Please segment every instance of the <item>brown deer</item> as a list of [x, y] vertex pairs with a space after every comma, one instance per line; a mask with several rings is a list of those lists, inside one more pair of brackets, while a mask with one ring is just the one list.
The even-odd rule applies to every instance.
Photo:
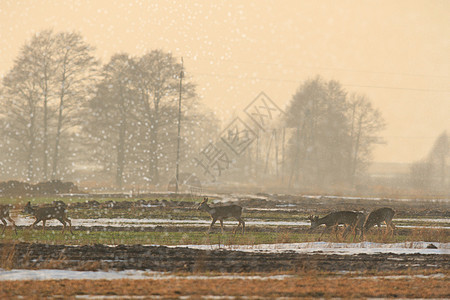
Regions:
[[326, 226], [326, 227], [320, 236], [319, 241], [323, 234], [331, 228], [335, 233], [337, 239], [338, 235], [337, 229], [338, 225], [346, 225], [350, 226], [351, 230], [354, 230], [356, 224], [358, 220], [358, 213], [351, 211], [340, 211], [334, 212], [329, 214], [324, 217], [320, 218], [317, 216], [309, 216], [308, 218], [311, 222], [311, 226], [310, 231], [323, 224]]
[[343, 233], [344, 239], [352, 230], [354, 234], [352, 240], [353, 242], [356, 238], [356, 236], [359, 232], [360, 235], [360, 238], [362, 238], [364, 233], [363, 228], [365, 222], [368, 216], [368, 214], [364, 212], [356, 212], [357, 216], [357, 220], [356, 223], [353, 228], [351, 226], [347, 226], [347, 227]]
[[234, 234], [242, 223], [242, 234], [245, 230], [245, 223], [241, 217], [242, 211], [242, 207], [238, 205], [232, 205], [222, 206], [210, 207], [207, 203], [208, 199], [206, 196], [197, 208], [197, 210], [201, 210], [209, 213], [211, 217], [212, 221], [209, 227], [208, 233], [210, 232], [213, 226], [218, 219], [221, 225], [222, 232], [223, 234], [223, 219], [227, 218], [232, 217], [239, 221], [238, 225], [233, 231]]
[[17, 232], [16, 227], [14, 220], [10, 217], [10, 206], [8, 205], [0, 205], [0, 219], [3, 223], [3, 229], [1, 233], [3, 235], [4, 232], [7, 226], [7, 224], [6, 220], [7, 220], [12, 223], [12, 225], [17, 236]]
[[66, 206], [61, 200], [60, 203], [56, 203], [56, 205], [52, 206], [36, 208], [31, 206], [30, 202], [28, 202], [23, 211], [23, 213], [30, 214], [34, 216], [36, 220], [31, 226], [33, 229], [37, 223], [41, 221], [43, 222], [43, 231], [45, 231], [45, 224], [47, 220], [56, 219], [63, 224], [63, 234], [66, 228], [66, 223], [68, 223], [71, 234], [73, 234], [71, 227], [71, 222], [68, 218], [66, 214]]
[[383, 207], [375, 210], [371, 212], [364, 223], [363, 232], [364, 233], [366, 232], [374, 226], [377, 225], [380, 230], [381, 226], [381, 224], [384, 223], [387, 225], [386, 234], [391, 228], [392, 234], [395, 228], [394, 223], [393, 225], [392, 220], [396, 212], [392, 209], [387, 207]]

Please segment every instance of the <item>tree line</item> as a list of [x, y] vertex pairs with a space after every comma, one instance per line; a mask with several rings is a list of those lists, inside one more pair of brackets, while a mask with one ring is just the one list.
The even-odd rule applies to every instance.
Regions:
[[[0, 170], [4, 176], [34, 182], [61, 179], [66, 180], [83, 168], [100, 173], [113, 180], [118, 187], [136, 182], [158, 185], [166, 182], [175, 175], [178, 102], [182, 66], [172, 54], [159, 50], [153, 50], [135, 58], [126, 53], [115, 53], [105, 65], [95, 58], [93, 47], [87, 43], [79, 33], [45, 30], [36, 34], [21, 49], [11, 69], [3, 78], [0, 88], [1, 155]], [[277, 170], [274, 176], [281, 177], [289, 185], [310, 185], [319, 187], [342, 184], [354, 184], [370, 162], [373, 146], [383, 141], [376, 135], [386, 126], [380, 113], [366, 96], [347, 92], [339, 82], [316, 77], [302, 83], [287, 106], [285, 116], [279, 123], [276, 155], [264, 151], [264, 136], [260, 136], [244, 153], [233, 162], [234, 174], [258, 177], [258, 172], [269, 174], [269, 157], [276, 162]], [[187, 75], [182, 84], [182, 123], [181, 156], [187, 167], [198, 152], [218, 135], [220, 126], [214, 115], [199, 103], [195, 85]], [[279, 163], [283, 166], [278, 170]]]
[[[97, 169], [106, 174], [114, 174], [116, 184], [121, 187], [125, 180], [129, 183], [138, 178], [148, 183], [155, 184], [161, 182], [161, 177], [171, 176], [175, 159], [179, 82], [181, 66], [173, 55], [160, 50], [153, 50], [139, 57], [132, 57], [124, 52], [113, 55], [109, 62], [103, 65], [94, 57], [94, 48], [86, 42], [79, 33], [45, 30], [35, 35], [21, 48], [12, 68], [4, 77], [0, 89], [0, 116], [2, 140], [0, 146], [2, 153], [0, 164], [1, 172], [12, 178], [19, 178], [32, 182], [70, 178], [77, 168]], [[183, 107], [182, 111], [183, 137], [181, 141], [182, 158], [186, 161], [193, 152], [198, 150], [212, 131], [205, 129], [217, 122], [211, 113], [200, 105], [194, 84], [188, 78], [183, 85]]]
[[372, 151], [375, 145], [385, 142], [378, 134], [386, 125], [380, 111], [373, 106], [371, 101], [366, 95], [348, 92], [338, 81], [328, 80], [318, 76], [303, 82], [292, 97], [285, 109], [285, 113], [273, 129], [263, 132], [258, 132], [256, 140], [248, 148], [247, 153], [238, 157], [234, 163], [235, 171], [228, 177], [240, 180], [245, 178], [260, 179], [267, 183], [285, 187], [298, 188], [316, 191], [327, 189], [339, 190], [343, 188], [352, 188], [362, 183], [371, 160]]
[[433, 190], [441, 190], [448, 191], [450, 184], [450, 164], [449, 166], [450, 158], [450, 142], [446, 130], [437, 137], [437, 138], [428, 154], [425, 158], [412, 164], [410, 171], [411, 181], [413, 185], [418, 189], [426, 191]]

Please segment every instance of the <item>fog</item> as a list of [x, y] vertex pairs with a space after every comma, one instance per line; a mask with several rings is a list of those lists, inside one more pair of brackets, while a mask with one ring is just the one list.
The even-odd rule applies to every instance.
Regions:
[[87, 1], [68, 1], [1, 1], [0, 6], [0, 71], [2, 82], [0, 90], [2, 135], [0, 165], [0, 181], [16, 180], [34, 183], [52, 180], [72, 181], [90, 189], [145, 191], [175, 189], [200, 191], [204, 188], [261, 192], [374, 192], [384, 185], [389, 192], [417, 192], [448, 193], [450, 182], [448, 133], [450, 128], [448, 89], [450, 62], [448, 1], [380, 1], [310, 2], [288, 1], [153, 2], [137, 1]]

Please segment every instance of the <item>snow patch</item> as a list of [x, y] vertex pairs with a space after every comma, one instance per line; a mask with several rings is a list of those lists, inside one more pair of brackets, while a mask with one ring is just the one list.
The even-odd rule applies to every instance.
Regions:
[[131, 279], [135, 280], [140, 279], [197, 279], [201, 280], [216, 279], [232, 279], [255, 280], [282, 280], [289, 277], [294, 277], [291, 275], [256, 276], [227, 275], [195, 276], [183, 276], [171, 275], [168, 273], [149, 271], [134, 270], [118, 271], [83, 271], [61, 270], [48, 269], [34, 270], [20, 269], [6, 270], [0, 269], [0, 281], [33, 280], [100, 280]]
[[[335, 254], [346, 255], [369, 254], [385, 253], [402, 254], [450, 254], [450, 243], [413, 242], [397, 243], [388, 244], [384, 243], [362, 242], [358, 243], [341, 243], [319, 242], [311, 242], [309, 243], [293, 243], [271, 244], [247, 245], [180, 245], [175, 247], [182, 247], [205, 250], [216, 250], [221, 249], [238, 251], [251, 252], [277, 253], [286, 252], [290, 252], [312, 254]], [[437, 249], [429, 249], [426, 247], [430, 244], [436, 245]]]

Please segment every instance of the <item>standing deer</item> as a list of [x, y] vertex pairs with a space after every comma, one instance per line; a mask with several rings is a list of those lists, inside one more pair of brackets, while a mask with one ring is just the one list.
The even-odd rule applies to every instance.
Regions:
[[393, 209], [386, 207], [382, 208], [380, 208], [375, 210], [371, 212], [367, 218], [367, 219], [364, 224], [363, 231], [363, 233], [368, 231], [371, 228], [376, 225], [377, 225], [380, 230], [380, 228], [382, 223], [385, 223], [387, 227], [386, 231], [387, 233], [390, 228], [394, 232], [395, 227], [393, 223], [392, 224], [392, 220], [395, 214], [395, 212]]
[[17, 233], [16, 226], [14, 220], [10, 217], [9, 212], [10, 214], [10, 206], [8, 205], [0, 205], [0, 219], [3, 223], [3, 227], [4, 226], [1, 234], [3, 235], [4, 232], [7, 226], [7, 224], [6, 220], [7, 220], [12, 223], [12, 225], [17, 236]]
[[35, 208], [31, 206], [30, 202], [28, 202], [23, 211], [23, 213], [30, 214], [34, 216], [36, 220], [31, 226], [33, 229], [37, 223], [41, 221], [43, 222], [43, 229], [45, 232], [45, 224], [47, 220], [56, 219], [60, 221], [63, 225], [63, 230], [62, 230], [63, 234], [66, 228], [66, 223], [68, 223], [71, 234], [73, 234], [71, 227], [71, 222], [66, 215], [66, 205], [62, 202], [57, 204], [53, 206], [45, 207]]
[[222, 206], [210, 207], [207, 203], [208, 199], [206, 196], [204, 199], [196, 209], [208, 212], [210, 214], [212, 221], [209, 228], [208, 233], [211, 231], [212, 227], [218, 219], [220, 221], [222, 232], [223, 234], [223, 219], [230, 217], [232, 217], [239, 221], [238, 225], [233, 231], [234, 234], [242, 223], [242, 234], [245, 230], [245, 223], [241, 217], [242, 211], [242, 207], [238, 205], [232, 205]]
[[319, 226], [323, 224], [327, 226], [326, 227], [320, 236], [319, 240], [326, 231], [331, 228], [335, 233], [337, 239], [337, 229], [338, 225], [346, 225], [350, 226], [351, 230], [354, 230], [356, 224], [358, 220], [358, 213], [351, 211], [340, 211], [334, 212], [329, 214], [324, 217], [320, 218], [317, 216], [309, 216], [308, 218], [311, 222], [311, 226], [310, 230], [312, 230]]

